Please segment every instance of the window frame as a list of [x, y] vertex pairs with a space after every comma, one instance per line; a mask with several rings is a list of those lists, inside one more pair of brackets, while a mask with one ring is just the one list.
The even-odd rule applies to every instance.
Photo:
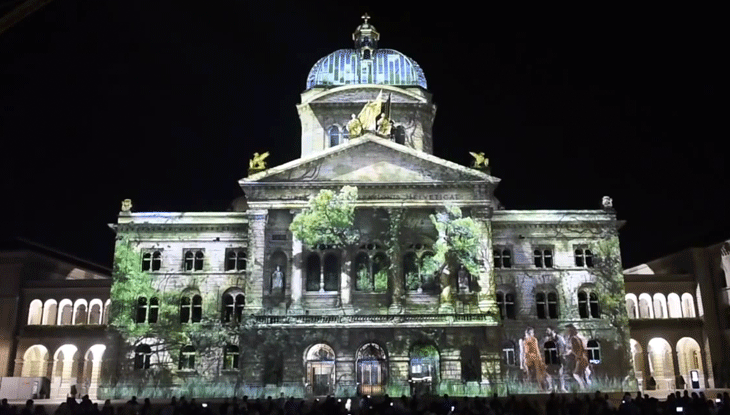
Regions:
[[574, 254], [574, 265], [579, 268], [594, 268], [595, 266], [594, 255], [591, 249], [586, 245], [576, 245], [573, 250]]
[[[205, 248], [185, 248], [183, 251], [183, 272], [200, 272], [204, 271], [205, 259]], [[188, 264], [190, 260], [190, 267]]]
[[550, 246], [537, 246], [533, 248], [533, 266], [536, 268], [540, 268], [551, 269], [555, 268], [554, 257], [554, 248]]
[[225, 252], [224, 267], [225, 272], [243, 272], [247, 270], [247, 266], [248, 262], [247, 257], [247, 252], [246, 248], [226, 248]]
[[142, 260], [141, 267], [142, 272], [160, 272], [162, 263], [162, 255], [163, 249], [151, 248], [149, 249], [145, 249], [142, 251], [141, 260]]
[[493, 261], [495, 269], [509, 269], [513, 267], [512, 255], [512, 251], [511, 247], [507, 246], [493, 246]]
[[[595, 364], [601, 364], [601, 356], [600, 341], [596, 339], [589, 339], [586, 344], [586, 349], [588, 357], [590, 363]], [[591, 345], [592, 342], [595, 343], [595, 347]]]

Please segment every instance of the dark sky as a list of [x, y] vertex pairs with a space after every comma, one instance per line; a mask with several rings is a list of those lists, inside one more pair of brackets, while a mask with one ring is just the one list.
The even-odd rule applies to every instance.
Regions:
[[484, 151], [491, 160], [493, 174], [503, 180], [496, 194], [508, 209], [598, 209], [602, 195], [612, 196], [620, 219], [628, 221], [621, 234], [625, 267], [690, 246], [708, 245], [730, 236], [730, 172], [726, 166], [727, 127], [723, 124], [718, 88], [726, 48], [719, 11], [694, 9], [619, 9], [611, 3], [587, 5], [580, 9], [472, 9], [443, 2], [440, 8], [407, 8], [388, 2], [366, 6], [356, 2], [282, 2], [134, 0], [122, 1], [56, 0], [0, 36], [0, 117], [3, 237], [21, 236], [106, 265], [110, 265], [114, 238], [106, 223], [114, 222], [122, 199], [131, 198], [137, 211], [222, 211], [241, 193], [237, 185], [254, 151], [271, 150], [270, 165], [282, 164], [299, 156], [300, 126], [295, 108], [310, 68], [321, 57], [337, 49], [351, 47], [351, 35], [366, 10], [381, 35], [380, 47], [397, 49], [421, 64], [438, 108], [434, 130], [435, 155], [461, 164], [470, 163], [469, 150]]

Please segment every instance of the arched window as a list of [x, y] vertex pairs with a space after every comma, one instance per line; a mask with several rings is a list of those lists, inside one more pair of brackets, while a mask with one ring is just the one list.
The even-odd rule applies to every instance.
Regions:
[[151, 360], [151, 350], [150, 345], [142, 344], [136, 347], [134, 357], [134, 370], [140, 370], [149, 369]]
[[545, 364], [557, 365], [561, 362], [559, 362], [558, 351], [556, 345], [553, 341], [548, 341], [544, 343]]
[[201, 321], [202, 317], [202, 297], [198, 294], [191, 295], [189, 294], [184, 294], [181, 298], [180, 315], [181, 323], [196, 323]]
[[146, 322], [148, 305], [147, 303], [147, 299], [144, 297], [139, 297], [137, 303], [136, 323], [142, 323]]
[[155, 297], [154, 297], [150, 299], [149, 309], [148, 320], [149, 323], [157, 323], [159, 311], [159, 300]]
[[385, 292], [388, 287], [388, 275], [389, 261], [383, 246], [375, 243], [369, 243], [361, 246], [355, 260], [355, 278], [357, 290], [367, 292], [373, 291], [378, 292]]
[[320, 258], [317, 253], [310, 253], [307, 259], [307, 268], [306, 287], [307, 291], [319, 291], [320, 287], [320, 281], [321, 271]]
[[579, 291], [578, 296], [578, 300], [579, 312], [580, 318], [600, 318], [600, 311], [598, 302], [598, 298], [597, 294], [589, 290], [583, 290]]
[[481, 382], [481, 362], [479, 350], [476, 346], [466, 346], [461, 349], [460, 358], [461, 362], [461, 376], [463, 382]]
[[629, 319], [633, 319], [638, 318], [638, 314], [637, 301], [635, 294], [630, 293], [625, 296], [627, 314]]
[[102, 319], [102, 324], [107, 325], [109, 321], [109, 314], [111, 305], [111, 301], [107, 300], [104, 305], [104, 309]]
[[195, 360], [196, 352], [193, 346], [187, 345], [182, 348], [181, 350], [179, 364], [179, 370], [195, 370]]
[[247, 266], [246, 257], [246, 251], [243, 249], [226, 249], [226, 262], [225, 271], [245, 271]]
[[439, 283], [436, 279], [433, 274], [427, 273], [425, 266], [434, 255], [433, 252], [427, 250], [424, 244], [415, 244], [408, 247], [412, 250], [404, 254], [403, 261], [404, 280], [407, 290], [416, 290], [420, 289], [425, 292], [434, 293], [439, 290]]
[[89, 315], [89, 324], [97, 325], [101, 324], [102, 310], [102, 305], [101, 300], [95, 299], [90, 302]]
[[203, 270], [204, 258], [204, 253], [202, 249], [191, 249], [185, 251], [184, 257], [185, 263], [185, 271], [199, 271]]
[[538, 268], [553, 268], [552, 248], [539, 248], [534, 250], [534, 266]]
[[598, 341], [592, 339], [587, 342], [587, 352], [590, 363], [596, 364], [600, 363], [601, 359], [600, 352], [600, 345]]
[[546, 297], [545, 293], [539, 292], [536, 295], [537, 317], [540, 319], [546, 319], [547, 317], [547, 310]]
[[242, 321], [243, 312], [245, 305], [245, 297], [242, 291], [238, 288], [233, 288], [226, 291], [223, 295], [223, 300], [222, 321], [225, 323], [238, 323]]
[[498, 307], [500, 311], [500, 315], [502, 319], [516, 319], [515, 297], [513, 292], [509, 292], [497, 291], [496, 295], [496, 299]]
[[329, 146], [332, 147], [336, 146], [340, 144], [340, 130], [338, 126], [334, 125], [328, 129], [329, 142]]
[[235, 370], [239, 368], [239, 347], [234, 345], [227, 345], [224, 349], [223, 370]]
[[324, 258], [324, 287], [325, 291], [338, 291], [339, 287], [340, 270], [339, 257], [334, 253], [327, 253]]
[[142, 258], [142, 271], [159, 271], [161, 267], [161, 251], [157, 250], [153, 250], [155, 251], [150, 251], [143, 253]]

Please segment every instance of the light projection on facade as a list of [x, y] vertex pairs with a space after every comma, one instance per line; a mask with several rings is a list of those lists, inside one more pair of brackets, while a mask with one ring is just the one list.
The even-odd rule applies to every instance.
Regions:
[[[172, 396], [329, 396], [427, 394], [476, 395], [586, 390], [632, 390], [633, 373], [617, 233], [618, 223], [611, 203], [594, 210], [508, 210], [493, 196], [500, 179], [491, 175], [483, 152], [472, 166], [463, 166], [431, 155], [434, 107], [419, 65], [398, 52], [378, 48], [380, 35], [366, 18], [354, 33], [355, 48], [326, 56], [312, 68], [298, 110], [302, 126], [301, 157], [279, 166], [254, 165], [240, 182], [246, 202], [235, 201], [231, 211], [192, 213], [136, 213], [129, 202], [118, 216], [111, 321], [119, 341], [104, 352], [107, 368], [100, 392], [107, 397], [122, 396], [133, 386], [139, 395]], [[366, 128], [354, 137], [345, 126], [365, 105], [381, 100], [376, 119], [387, 117], [392, 127], [389, 134]], [[98, 316], [95, 303], [79, 307], [61, 302], [54, 311], [63, 321]], [[43, 365], [43, 350], [31, 357]]]

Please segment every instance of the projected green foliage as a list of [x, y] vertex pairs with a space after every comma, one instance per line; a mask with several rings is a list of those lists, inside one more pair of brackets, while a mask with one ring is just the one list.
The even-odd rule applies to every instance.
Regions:
[[600, 306], [601, 317], [616, 330], [610, 331], [616, 335], [612, 342], [620, 355], [621, 363], [624, 367], [626, 373], [633, 373], [629, 358], [630, 344], [629, 321], [625, 305], [625, 291], [620, 252], [619, 240], [614, 231], [603, 235], [601, 239], [593, 245], [594, 259], [594, 271], [597, 277], [596, 282], [596, 289]]
[[330, 190], [322, 190], [315, 196], [310, 199], [307, 207], [295, 216], [289, 228], [294, 236], [308, 246], [313, 247], [321, 244], [342, 247], [352, 246], [358, 242], [360, 238], [359, 231], [354, 226], [355, 205], [358, 195], [357, 187], [345, 186], [337, 193]]
[[478, 253], [481, 247], [481, 239], [484, 232], [479, 223], [472, 218], [463, 216], [460, 207], [449, 205], [442, 211], [430, 216], [432, 222], [438, 233], [438, 238], [433, 246], [434, 255], [426, 258], [423, 262], [423, 273], [439, 276], [441, 280], [442, 291], [441, 296], [443, 301], [452, 301], [453, 293], [449, 286], [448, 275], [454, 275], [458, 269], [459, 265], [463, 265], [471, 275], [479, 275]]

